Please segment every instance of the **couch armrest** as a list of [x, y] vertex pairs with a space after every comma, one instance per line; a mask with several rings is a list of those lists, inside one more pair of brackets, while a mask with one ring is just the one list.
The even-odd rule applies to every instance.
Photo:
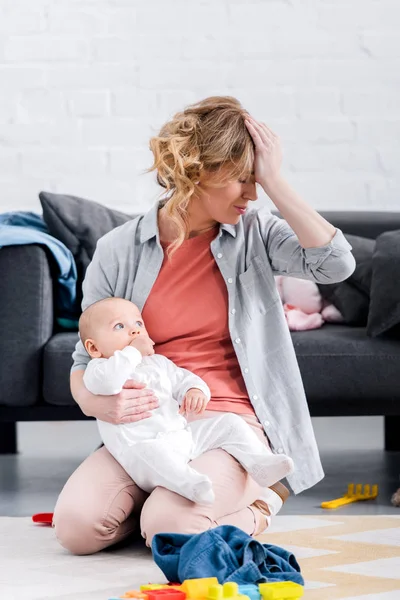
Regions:
[[27, 406], [35, 404], [41, 398], [42, 366], [42, 349], [53, 333], [53, 284], [50, 264], [45, 249], [38, 245], [0, 247], [0, 404], [11, 406]]

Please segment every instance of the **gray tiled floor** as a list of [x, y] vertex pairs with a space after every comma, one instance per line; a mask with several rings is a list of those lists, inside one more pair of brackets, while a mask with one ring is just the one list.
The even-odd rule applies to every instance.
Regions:
[[[384, 453], [383, 448], [383, 423], [381, 418], [332, 419], [314, 419], [314, 424], [326, 474], [325, 478], [319, 485], [296, 497], [290, 497], [283, 510], [282, 514], [326, 514], [319, 506], [321, 502], [341, 495], [349, 482], [378, 483], [380, 487], [380, 495], [376, 501], [359, 503], [340, 509], [340, 514], [400, 514], [400, 510], [390, 506], [390, 496], [400, 484], [400, 453]], [[18, 456], [0, 456], [0, 516], [28, 516], [36, 512], [52, 511], [58, 494], [69, 475], [89, 453], [100, 444], [95, 422], [61, 423], [21, 423], [18, 428], [19, 452]]]

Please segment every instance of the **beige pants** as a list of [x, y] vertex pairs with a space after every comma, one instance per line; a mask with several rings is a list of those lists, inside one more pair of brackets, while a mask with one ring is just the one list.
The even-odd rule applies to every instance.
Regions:
[[[149, 546], [154, 535], [161, 532], [198, 533], [219, 525], [233, 525], [251, 534], [258, 529], [260, 514], [249, 506], [259, 497], [260, 488], [233, 457], [222, 450], [211, 450], [192, 461], [191, 466], [199, 472], [207, 475], [212, 481], [216, 499], [212, 506], [195, 504], [183, 497], [162, 487], [156, 488], [149, 496], [138, 487], [114, 458], [102, 447], [87, 458], [70, 477], [59, 496], [55, 509], [53, 523], [57, 538], [63, 547], [76, 554], [89, 554], [94, 553], [122, 540], [139, 529]], [[261, 425], [254, 416], [241, 415], [263, 441], [268, 444]], [[215, 411], [206, 411], [200, 418], [208, 418], [223, 414]]]

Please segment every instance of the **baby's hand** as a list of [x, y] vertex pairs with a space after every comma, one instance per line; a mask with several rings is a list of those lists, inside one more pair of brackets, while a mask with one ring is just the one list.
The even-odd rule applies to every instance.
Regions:
[[154, 342], [146, 335], [139, 335], [131, 341], [129, 345], [136, 348], [143, 356], [150, 356], [154, 354]]
[[182, 414], [192, 412], [199, 414], [204, 412], [208, 403], [208, 400], [205, 394], [200, 390], [196, 388], [190, 388], [186, 394], [180, 409], [179, 413]]

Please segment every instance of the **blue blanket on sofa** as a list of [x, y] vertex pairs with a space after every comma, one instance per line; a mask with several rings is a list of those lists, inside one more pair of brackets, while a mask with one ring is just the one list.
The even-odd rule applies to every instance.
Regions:
[[5, 246], [29, 244], [39, 244], [47, 247], [53, 256], [58, 269], [56, 307], [56, 317], [60, 325], [69, 328], [77, 328], [77, 320], [79, 313], [79, 308], [76, 304], [76, 293], [77, 271], [73, 256], [69, 249], [61, 242], [49, 234], [46, 224], [40, 215], [30, 212], [17, 211], [0, 214], [0, 247]]

